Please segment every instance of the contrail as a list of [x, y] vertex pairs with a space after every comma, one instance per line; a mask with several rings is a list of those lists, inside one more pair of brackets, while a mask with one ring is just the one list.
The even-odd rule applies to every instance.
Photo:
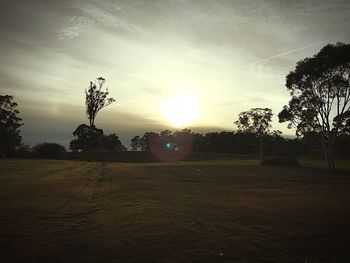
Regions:
[[244, 66], [244, 67], [248, 67], [254, 65], [266, 62], [285, 55], [299, 51], [307, 48], [321, 44], [327, 42], [331, 40], [338, 39], [342, 38], [338, 36], [339, 37], [334, 37], [324, 40], [314, 43], [301, 47], [288, 51], [282, 53], [266, 58], [250, 63]]
[[[244, 66], [243, 67], [243, 68], [262, 63], [269, 61], [282, 56], [296, 52], [310, 47], [319, 45], [332, 40], [336, 39], [340, 39], [345, 36], [336, 36], [338, 37], [334, 37], [324, 40], [314, 43], [304, 46], [288, 51], [282, 53], [266, 58], [250, 63]], [[122, 102], [117, 104], [119, 106], [127, 104], [145, 99], [145, 97], [154, 96], [164, 93], [169, 92], [167, 91], [158, 91], [160, 92], [151, 93], [146, 96], [141, 97]]]

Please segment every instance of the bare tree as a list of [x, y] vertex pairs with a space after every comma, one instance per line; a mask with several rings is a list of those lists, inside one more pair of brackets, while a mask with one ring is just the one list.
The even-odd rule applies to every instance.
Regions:
[[109, 94], [108, 87], [104, 92], [103, 87], [105, 83], [105, 79], [103, 77], [99, 77], [95, 82], [90, 81], [90, 85], [89, 85], [88, 89], [85, 90], [86, 100], [85, 99], [86, 107], [86, 112], [89, 123], [91, 127], [94, 126], [95, 119], [98, 112], [112, 103], [116, 101], [114, 98], [106, 98]]

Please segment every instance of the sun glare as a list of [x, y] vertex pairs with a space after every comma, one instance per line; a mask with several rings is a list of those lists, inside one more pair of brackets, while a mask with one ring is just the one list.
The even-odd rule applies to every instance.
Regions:
[[161, 111], [166, 119], [172, 126], [179, 127], [183, 127], [192, 123], [197, 120], [199, 116], [198, 111], [197, 104], [195, 98], [191, 93], [184, 92], [178, 94], [172, 98], [167, 100], [161, 101], [160, 105]]

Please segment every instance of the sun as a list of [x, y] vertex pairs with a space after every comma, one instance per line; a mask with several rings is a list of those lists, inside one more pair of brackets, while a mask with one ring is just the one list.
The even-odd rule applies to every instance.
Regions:
[[183, 127], [192, 123], [199, 118], [198, 109], [195, 97], [190, 93], [186, 92], [182, 92], [167, 100], [161, 101], [160, 105], [161, 111], [165, 118], [172, 126], [177, 127]]

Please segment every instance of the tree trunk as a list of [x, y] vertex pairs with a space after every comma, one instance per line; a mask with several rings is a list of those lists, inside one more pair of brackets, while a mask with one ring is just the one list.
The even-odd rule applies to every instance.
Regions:
[[332, 137], [329, 135], [327, 136], [327, 140], [326, 142], [325, 137], [326, 136], [322, 135], [322, 143], [325, 159], [326, 162], [327, 160], [328, 169], [330, 173], [334, 173], [336, 172], [335, 165], [333, 150], [334, 141]]
[[324, 158], [327, 163], [328, 169], [330, 173], [335, 173], [335, 165], [333, 153], [333, 145], [334, 141], [328, 133], [327, 140], [326, 142], [326, 137], [324, 133], [322, 133], [322, 145], [324, 156]]
[[322, 146], [324, 158], [324, 160], [328, 162], [329, 157], [328, 159], [328, 157], [326, 145], [324, 133], [323, 135], [323, 132], [321, 136]]
[[90, 127], [93, 127], [94, 125], [94, 119], [92, 118], [89, 119]]

